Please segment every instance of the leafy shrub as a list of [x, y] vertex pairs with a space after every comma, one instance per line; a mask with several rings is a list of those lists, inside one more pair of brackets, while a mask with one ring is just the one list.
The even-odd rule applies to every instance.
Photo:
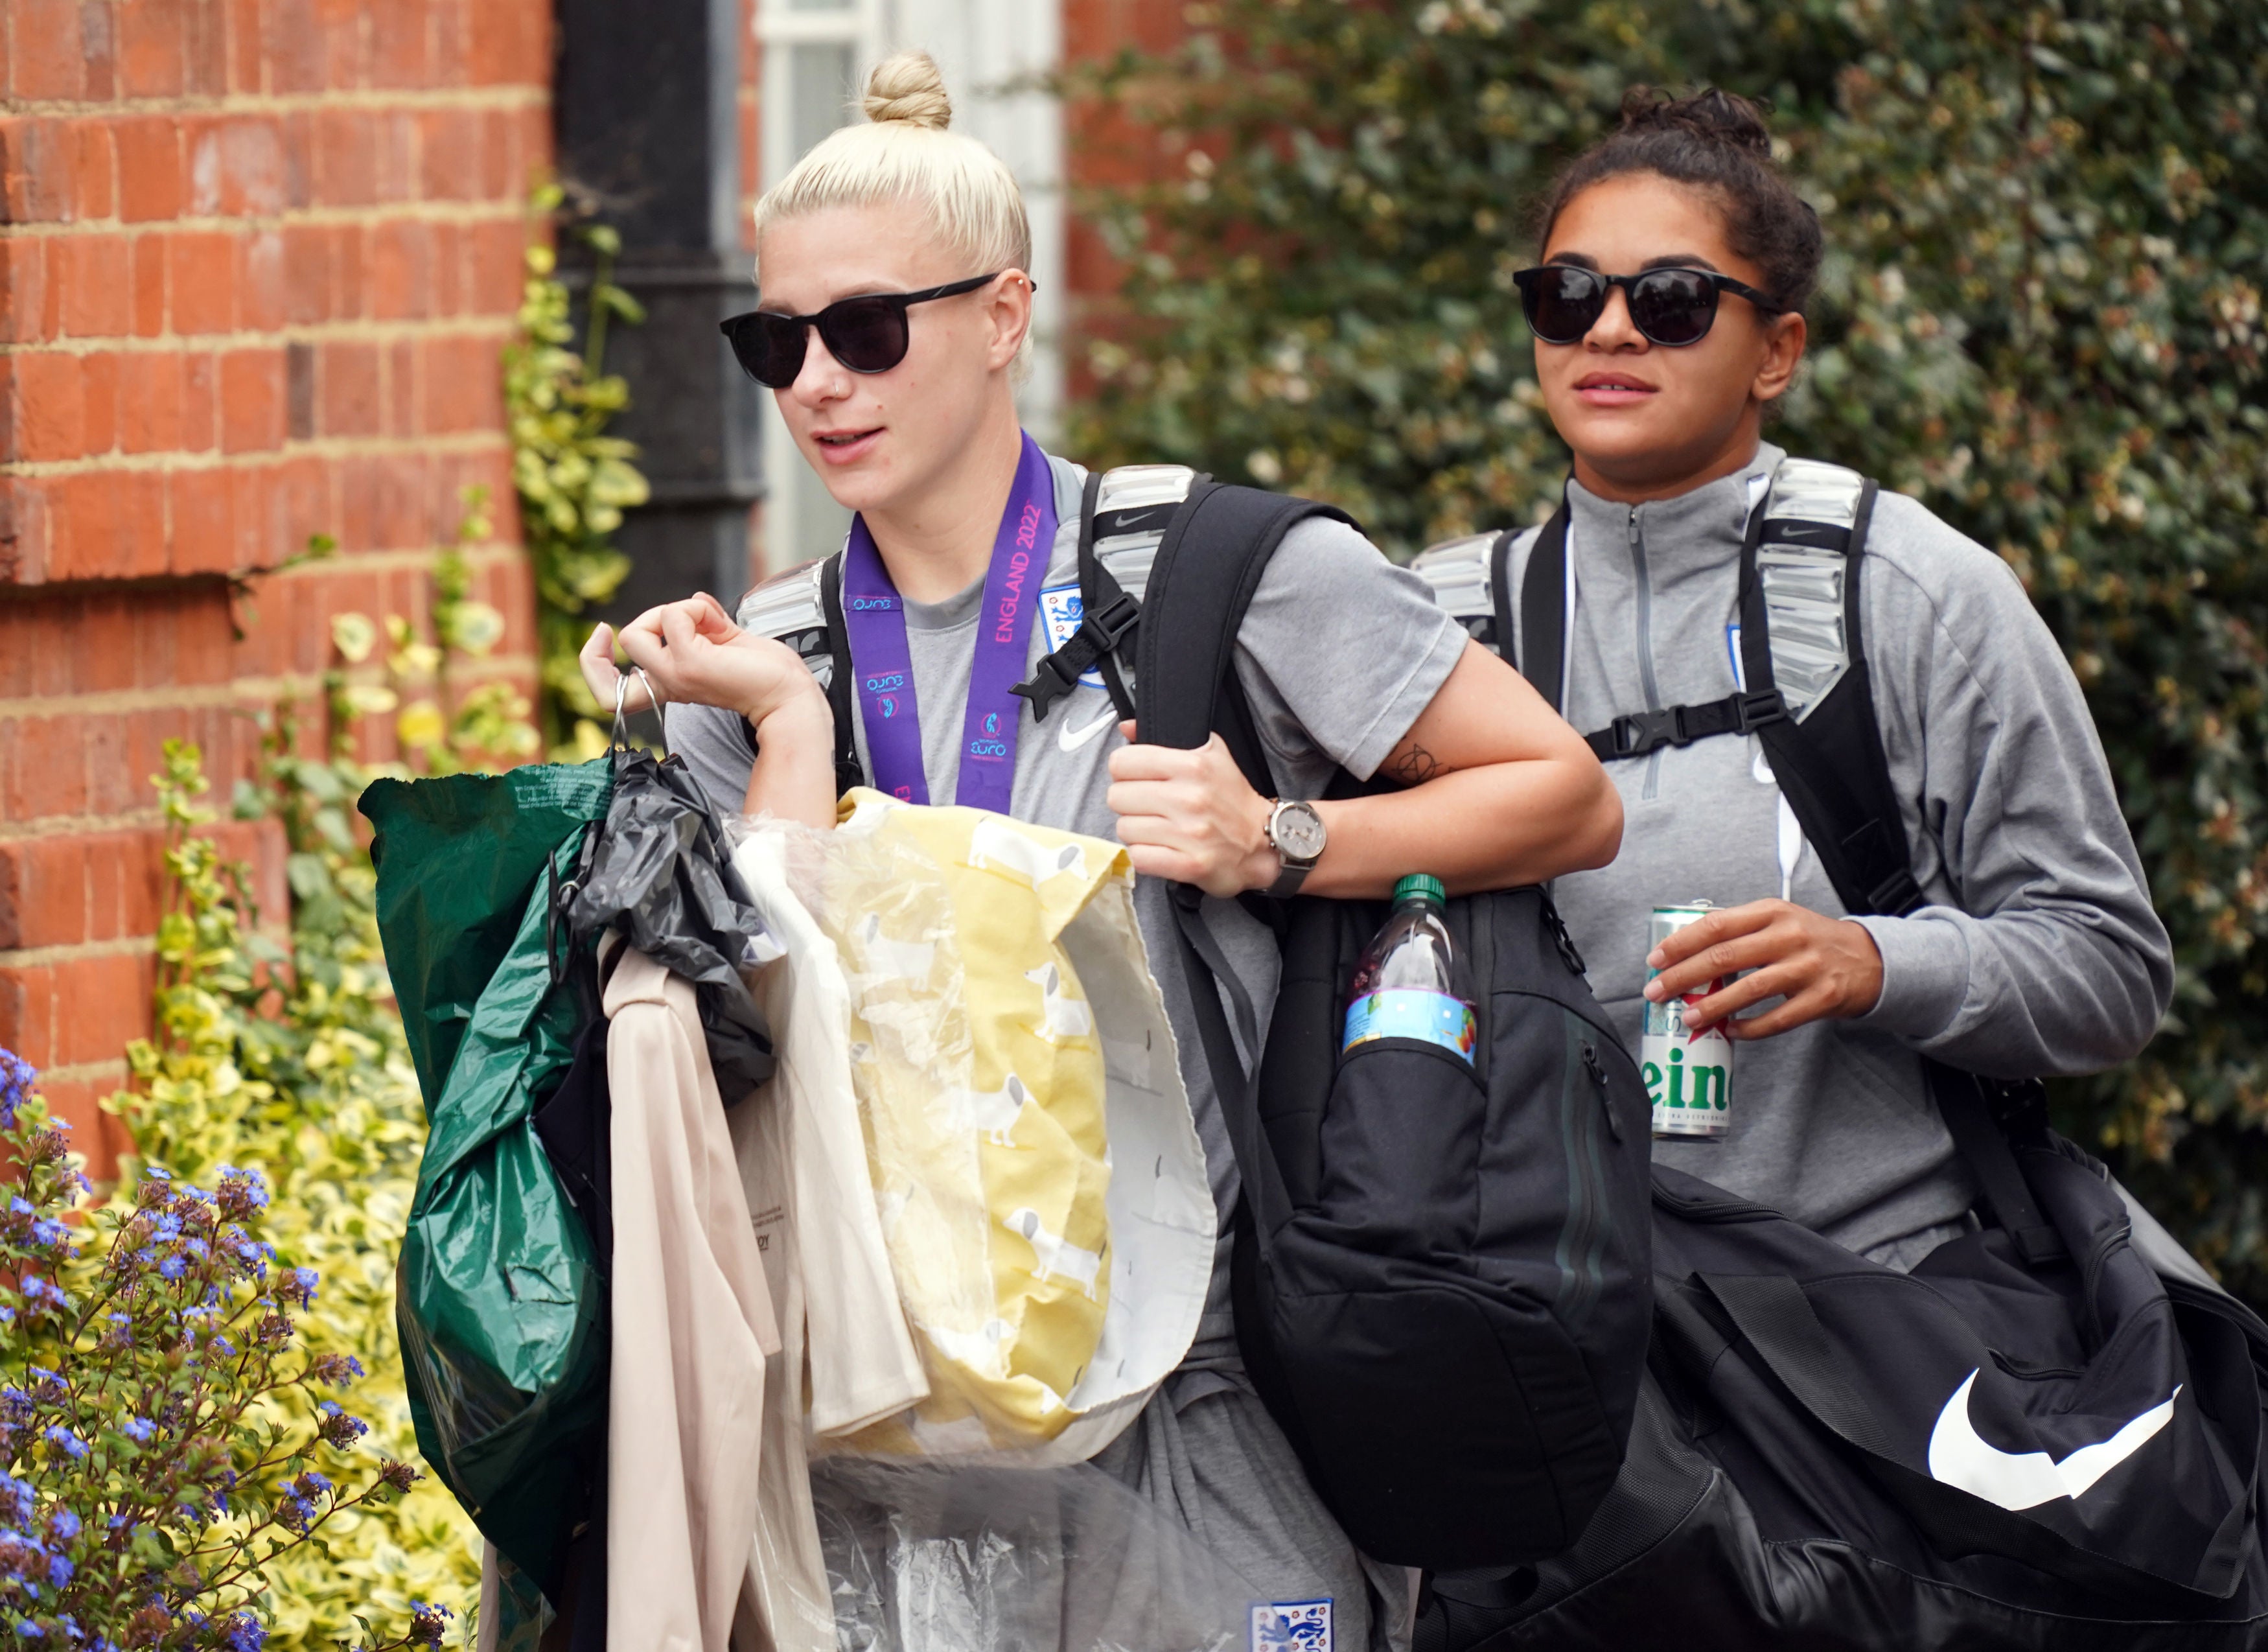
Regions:
[[1857, 466], [1911, 493], [2010, 561], [2067, 650], [2094, 710], [2180, 965], [2175, 1013], [2142, 1058], [2101, 1080], [2058, 1087], [2064, 1125], [2102, 1152], [2235, 1287], [2268, 1302], [2268, 409], [2261, 273], [2268, 249], [2268, 11], [2242, 0], [2055, 0], [1984, 8], [1948, 0], [1226, 0], [1186, 9], [1196, 27], [1164, 58], [1130, 53], [1073, 79], [1114, 144], [1148, 127], [1171, 175], [1090, 201], [1126, 262], [1124, 327], [1090, 347], [1097, 391], [1073, 420], [1082, 456], [1109, 462], [1174, 460], [1340, 502], [1396, 552], [1480, 527], [1540, 520], [1556, 496], [1567, 459], [1542, 410], [1510, 274], [1535, 256], [1528, 213], [1555, 163], [1609, 129], [1626, 85], [1712, 82], [1773, 100], [1784, 144], [1830, 243], [1807, 372], [1771, 435], [1793, 450]]
[[[261, 1574], [310, 1546], [328, 1525], [382, 1505], [418, 1479], [404, 1462], [389, 1461], [351, 1493], [317, 1464], [343, 1474], [367, 1427], [325, 1395], [363, 1374], [352, 1355], [296, 1348], [293, 1321], [316, 1301], [318, 1274], [276, 1262], [273, 1245], [258, 1237], [269, 1195], [256, 1172], [221, 1168], [210, 1193], [147, 1167], [132, 1198], [87, 1209], [85, 1179], [69, 1164], [63, 1129], [48, 1122], [27, 1066], [0, 1050], [0, 1618], [19, 1638], [111, 1652], [115, 1648], [258, 1650], [269, 1634]], [[447, 1612], [416, 1602], [393, 1647], [439, 1644]]]
[[589, 248], [593, 257], [582, 350], [574, 350], [573, 295], [556, 272], [556, 254], [541, 237], [528, 246], [518, 338], [504, 351], [504, 395], [522, 530], [536, 582], [542, 728], [548, 741], [587, 758], [603, 749], [603, 736], [592, 719], [599, 712], [576, 664], [588, 610], [610, 599], [629, 572], [629, 560], [611, 545], [623, 511], [647, 502], [649, 484], [635, 466], [636, 446], [604, 431], [630, 400], [626, 380], [603, 372], [606, 332], [611, 319], [637, 325], [645, 314], [635, 298], [610, 279], [621, 240], [611, 226], [560, 216], [564, 192], [547, 184], [532, 199], [539, 224], [550, 221]]
[[[401, 617], [334, 616], [335, 650], [312, 755], [298, 708], [280, 705], [269, 719], [259, 778], [239, 782], [232, 802], [237, 817], [281, 822], [291, 907], [284, 939], [264, 930], [247, 869], [227, 860], [204, 829], [214, 818], [197, 748], [169, 741], [156, 784], [168, 833], [169, 906], [158, 932], [157, 1037], [129, 1050], [136, 1086], [105, 1103], [126, 1119], [136, 1149], [121, 1166], [129, 1190], [151, 1164], [204, 1183], [229, 1164], [257, 1168], [274, 1191], [266, 1229], [284, 1257], [320, 1270], [328, 1285], [298, 1322], [312, 1351], [359, 1361], [371, 1372], [364, 1413], [379, 1449], [412, 1461], [416, 1448], [396, 1342], [394, 1269], [412, 1202], [426, 1122], [376, 933], [374, 870], [353, 826], [352, 802], [378, 772], [440, 774], [509, 762], [537, 749], [526, 699], [504, 682], [457, 682], [462, 670], [501, 638], [501, 616], [470, 599], [462, 555], [453, 548], [436, 564], [430, 639]], [[436, 1481], [421, 1480], [397, 1501], [341, 1510], [317, 1544], [291, 1549], [262, 1564], [279, 1646], [314, 1647], [353, 1633], [358, 1613], [398, 1619], [424, 1600], [469, 1609], [478, 1583], [478, 1538], [452, 1496]], [[354, 755], [357, 724], [378, 715], [392, 717], [402, 759], [381, 769]], [[487, 537], [475, 496], [459, 543]]]

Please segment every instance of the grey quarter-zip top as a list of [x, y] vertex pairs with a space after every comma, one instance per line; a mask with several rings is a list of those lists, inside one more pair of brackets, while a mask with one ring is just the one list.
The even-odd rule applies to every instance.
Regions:
[[[2008, 566], [1911, 498], [1884, 490], [1878, 498], [1861, 567], [1861, 627], [1873, 697], [1925, 908], [1905, 918], [1863, 918], [1884, 960], [1884, 989], [1871, 1013], [1735, 1046], [1729, 1136], [1719, 1143], [1658, 1141], [1660, 1160], [1785, 1213], [1852, 1248], [1905, 1266], [1962, 1225], [1974, 1192], [1929, 1096], [1922, 1057], [2002, 1077], [2089, 1072], [2127, 1059], [2152, 1035], [2171, 997], [2171, 956], [2078, 683]], [[1745, 527], [1783, 453], [1766, 444], [1745, 469], [1675, 498], [1629, 505], [1569, 483], [1572, 613], [1565, 665], [1567, 720], [1587, 734], [1624, 712], [1713, 701], [1740, 690], [1737, 583]], [[1622, 852], [1608, 868], [1560, 878], [1553, 889], [1601, 1001], [1637, 1051], [1651, 907], [1703, 899], [1727, 907], [1778, 896], [1838, 918], [1845, 910], [1780, 794], [1757, 738], [1727, 734], [1607, 764], [1626, 811]], [[1515, 611], [1533, 532], [1516, 542], [1509, 572]]]

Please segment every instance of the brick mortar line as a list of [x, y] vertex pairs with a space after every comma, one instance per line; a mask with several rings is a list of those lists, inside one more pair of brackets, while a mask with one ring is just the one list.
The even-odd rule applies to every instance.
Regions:
[[[158, 710], [229, 707], [239, 702], [270, 705], [283, 698], [320, 695], [325, 673], [294, 673], [270, 677], [245, 677], [217, 683], [100, 690], [82, 694], [63, 694], [0, 700], [0, 721], [45, 720], [62, 717], [108, 715]], [[527, 675], [539, 668], [536, 654], [492, 654], [452, 666], [451, 675], [458, 685], [476, 684]], [[384, 682], [383, 666], [374, 660], [363, 666], [345, 667], [350, 679]], [[408, 691], [414, 695], [425, 684], [412, 684]]]
[[155, 935], [117, 938], [107, 941], [88, 941], [30, 948], [0, 949], [0, 969], [33, 968], [95, 957], [153, 955], [156, 951]]
[[[391, 547], [359, 551], [340, 551], [330, 557], [247, 576], [255, 580], [313, 580], [332, 574], [425, 567], [452, 547], [432, 546], [421, 548]], [[476, 571], [525, 557], [524, 548], [516, 542], [497, 540], [453, 548]]]
[[[133, 597], [149, 602], [196, 594], [217, 601], [232, 581], [251, 582], [255, 598], [276, 582], [312, 580], [338, 574], [428, 568], [452, 547], [429, 544], [413, 547], [390, 546], [358, 550], [342, 550], [328, 557], [298, 562], [290, 566], [228, 574], [131, 576], [122, 580], [114, 578], [11, 585], [0, 582], [0, 618], [11, 608], [34, 603], [77, 601], [98, 595], [106, 601], [116, 596], [121, 584], [131, 587]], [[499, 539], [453, 547], [475, 571], [491, 568], [526, 556], [519, 542]]]
[[144, 689], [96, 690], [82, 694], [59, 694], [0, 699], [0, 719], [34, 720], [76, 715], [98, 715], [166, 709], [200, 709], [228, 705], [238, 700], [269, 703], [288, 694], [303, 694], [320, 691], [320, 674], [286, 673], [279, 676], [238, 678], [217, 683], [170, 685]]
[[106, 1061], [85, 1062], [39, 1068], [39, 1079], [41, 1085], [50, 1081], [93, 1082], [115, 1077], [123, 1079], [131, 1072], [129, 1064], [122, 1057]]
[[15, 101], [8, 111], [12, 117], [62, 116], [77, 119], [173, 113], [203, 114], [319, 112], [334, 109], [431, 109], [497, 107], [530, 108], [549, 107], [550, 89], [541, 84], [504, 82], [485, 86], [391, 89], [374, 87], [327, 89], [316, 92], [276, 93], [237, 92], [106, 100], [25, 100]]
[[223, 351], [294, 343], [366, 342], [382, 344], [448, 336], [509, 338], [516, 333], [516, 317], [501, 312], [473, 312], [462, 315], [393, 321], [357, 318], [328, 322], [289, 323], [276, 329], [237, 329], [225, 333], [143, 336], [69, 336], [51, 340], [0, 343], [0, 358], [38, 354], [65, 354], [82, 358], [97, 354], [134, 355], [195, 350]]
[[0, 821], [0, 843], [42, 837], [86, 837], [99, 834], [162, 827], [165, 822], [162, 809], [154, 807], [109, 815], [80, 815], [34, 816], [20, 822]]
[[68, 461], [0, 461], [0, 476], [35, 479], [85, 475], [275, 468], [297, 458], [340, 459], [434, 452], [458, 454], [511, 451], [507, 433], [497, 431], [474, 431], [420, 437], [320, 438], [290, 441], [286, 446], [227, 454], [217, 451], [168, 451], [151, 454], [104, 454]]
[[93, 235], [139, 235], [181, 232], [206, 233], [251, 232], [301, 227], [371, 226], [389, 222], [460, 223], [484, 224], [526, 218], [525, 200], [518, 196], [470, 201], [442, 200], [403, 201], [290, 208], [279, 213], [196, 216], [129, 221], [114, 215], [93, 218], [37, 219], [0, 226], [0, 240], [85, 239]]

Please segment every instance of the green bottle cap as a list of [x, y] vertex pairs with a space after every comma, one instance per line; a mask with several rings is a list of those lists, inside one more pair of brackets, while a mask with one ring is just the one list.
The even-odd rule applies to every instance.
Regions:
[[1427, 874], [1414, 874], [1402, 877], [1394, 887], [1391, 902], [1397, 904], [1410, 897], [1424, 898], [1437, 905], [1446, 904], [1445, 887], [1438, 878]]

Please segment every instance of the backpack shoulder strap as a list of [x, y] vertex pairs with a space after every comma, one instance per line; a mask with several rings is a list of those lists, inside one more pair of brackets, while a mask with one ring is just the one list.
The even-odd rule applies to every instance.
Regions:
[[[1878, 484], [1841, 468], [1792, 460], [1783, 462], [1743, 551], [1739, 601], [1742, 670], [1749, 691], [1786, 700], [1786, 713], [1756, 728], [1778, 784], [1849, 914], [1904, 916], [1923, 905], [1873, 698], [1862, 628], [1862, 560]], [[1924, 1067], [1941, 1117], [1993, 1216], [2024, 1260], [2036, 1265], [2066, 1253], [2060, 1235], [2038, 1206], [2010, 1144], [2043, 1139], [2048, 1128], [2044, 1089], [2038, 1082], [1990, 1080], [1927, 1059]], [[1801, 656], [1774, 647], [1771, 627], [1776, 614], [1786, 631], [1804, 630], [1808, 645]]]
[[1352, 523], [1343, 512], [1314, 501], [1204, 481], [1194, 486], [1167, 527], [1148, 573], [1137, 651], [1137, 684], [1141, 736], [1146, 742], [1195, 749], [1219, 731], [1254, 788], [1271, 795], [1276, 787], [1233, 668], [1236, 637], [1263, 573], [1285, 534], [1298, 522], [1319, 517]]
[[[1148, 572], [1137, 652], [1138, 713], [1144, 741], [1183, 749], [1197, 749], [1219, 730], [1249, 784], [1267, 796], [1277, 790], [1234, 668], [1235, 639], [1263, 572], [1290, 527], [1314, 516], [1352, 522], [1344, 513], [1319, 503], [1200, 479], [1167, 523]], [[1202, 892], [1190, 884], [1174, 884], [1171, 892], [1178, 948], [1187, 975], [1197, 1030], [1255, 1221], [1270, 1233], [1289, 1217], [1289, 1197], [1276, 1160], [1264, 1146], [1256, 1085], [1262, 1047], [1256, 1007], [1201, 913]], [[1223, 995], [1237, 1022], [1233, 1036]], [[1253, 1068], [1239, 1057], [1239, 1041]]]
[[[1848, 912], [1902, 916], [1925, 903], [1911, 868], [1909, 851], [1873, 701], [1862, 631], [1861, 560], [1877, 488], [1874, 482], [1835, 467], [1792, 461], [1783, 464], [1743, 549], [1739, 601], [1743, 673], [1750, 697], [1773, 694], [1790, 703], [1788, 713], [1756, 728], [1779, 785]], [[1790, 623], [1808, 621], [1822, 637], [1839, 628], [1840, 648], [1813, 651], [1842, 657], [1815, 681], [1782, 691], [1771, 630], [1775, 612]]]
[[826, 687], [833, 716], [836, 781], [838, 795], [865, 783], [865, 777], [856, 751], [854, 719], [856, 714], [852, 687], [853, 675], [842, 605], [843, 553], [838, 551], [824, 560], [820, 570], [820, 585], [831, 666]]
[[[1563, 494], [1562, 501], [1537, 535], [1522, 580], [1516, 666], [1554, 712], [1564, 713], [1562, 704], [1565, 658], [1566, 549], [1570, 512]], [[1509, 615], [1510, 567], [1513, 535], [1508, 533], [1500, 539], [1495, 553], [1495, 586], [1499, 636], [1509, 640], [1514, 634]]]

